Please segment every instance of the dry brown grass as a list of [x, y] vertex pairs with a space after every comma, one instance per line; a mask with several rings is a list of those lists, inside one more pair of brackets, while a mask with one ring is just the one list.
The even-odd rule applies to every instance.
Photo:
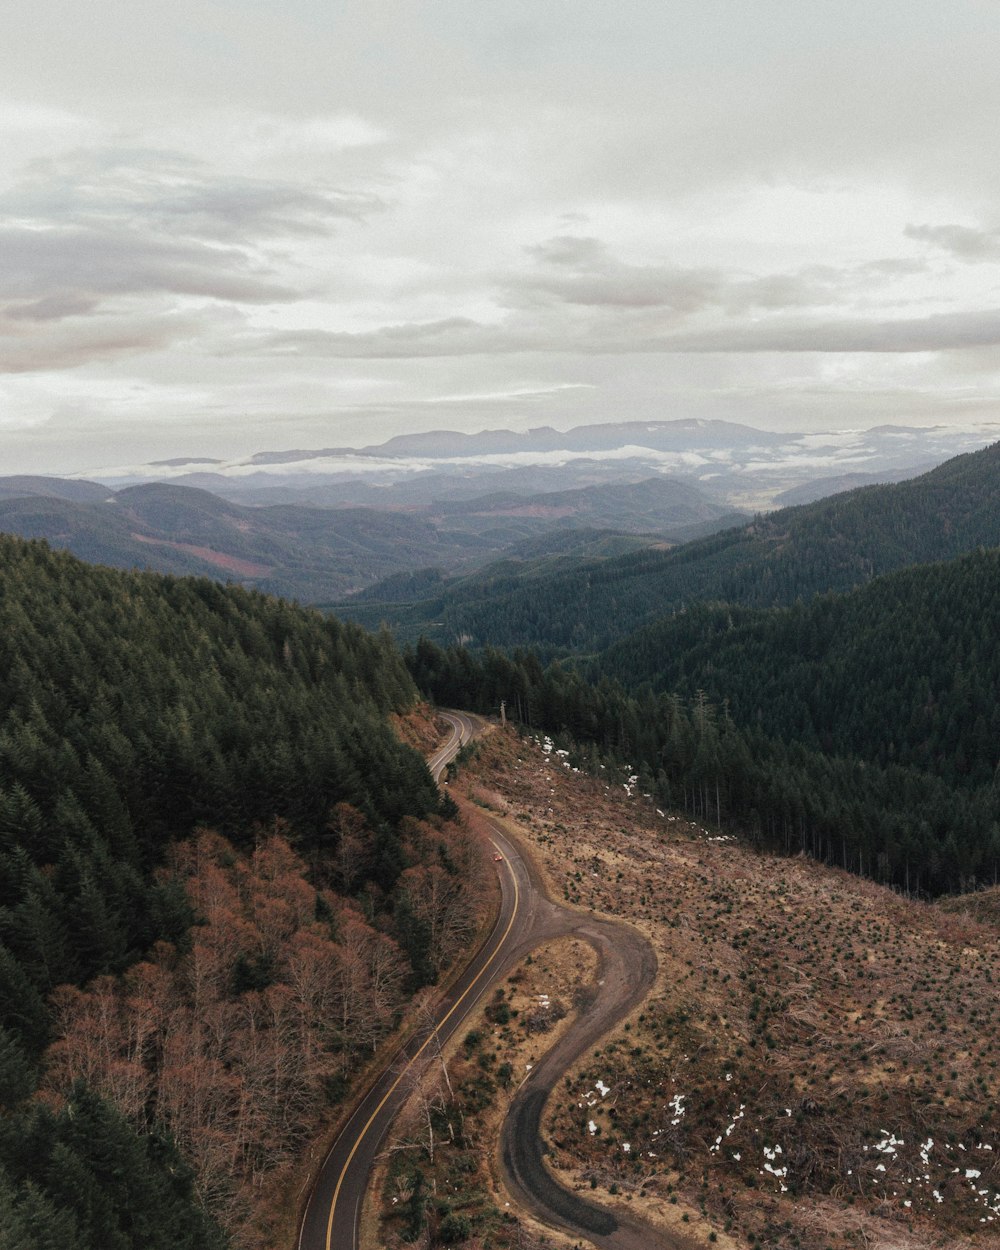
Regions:
[[[443, 1055], [454, 1100], [451, 1118], [457, 1139], [452, 1141], [440, 1117], [433, 1161], [430, 1155], [426, 1124], [427, 1098], [446, 1099], [445, 1077], [436, 1059], [425, 1081], [415, 1090], [396, 1122], [372, 1189], [381, 1194], [381, 1228], [367, 1244], [390, 1245], [401, 1239], [403, 1222], [399, 1214], [400, 1175], [405, 1179], [418, 1167], [426, 1188], [440, 1206], [467, 1212], [485, 1236], [484, 1244], [499, 1250], [571, 1245], [575, 1242], [547, 1232], [524, 1218], [517, 1219], [498, 1179], [494, 1149], [502, 1119], [520, 1084], [552, 1043], [573, 1025], [578, 1004], [592, 986], [597, 959], [590, 945], [573, 938], [559, 938], [536, 950], [511, 971], [500, 986], [481, 1002]], [[433, 1211], [428, 1223], [436, 1224]]]
[[428, 704], [422, 702], [405, 714], [389, 713], [389, 721], [396, 735], [402, 741], [425, 755], [431, 755], [447, 737], [449, 726]]
[[677, 1206], [690, 1212], [689, 1232], [697, 1221], [742, 1245], [826, 1247], [1000, 1246], [1000, 1132], [996, 985], [997, 929], [971, 917], [902, 898], [880, 887], [810, 861], [760, 856], [670, 813], [661, 815], [621, 779], [573, 772], [569, 761], [507, 731], [483, 741], [463, 780], [475, 797], [517, 821], [544, 866], [558, 898], [630, 920], [652, 937], [660, 963], [657, 987], [637, 1015], [591, 1054], [551, 1101], [548, 1129], [556, 1166], [574, 1183]]

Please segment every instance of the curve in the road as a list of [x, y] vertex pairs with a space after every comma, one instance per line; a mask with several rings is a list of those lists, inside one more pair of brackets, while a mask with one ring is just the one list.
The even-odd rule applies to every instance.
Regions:
[[[436, 1021], [402, 1047], [349, 1118], [320, 1170], [303, 1215], [298, 1250], [358, 1250], [360, 1212], [367, 1181], [386, 1133], [413, 1086], [403, 1077], [418, 1077], [429, 1059], [431, 1042], [443, 1047], [487, 989], [524, 956], [546, 941], [571, 934], [588, 942], [598, 952], [598, 991], [567, 1031], [544, 1056], [515, 1095], [501, 1129], [500, 1158], [505, 1184], [514, 1199], [545, 1223], [586, 1239], [601, 1250], [689, 1250], [690, 1242], [588, 1202], [560, 1185], [545, 1164], [540, 1126], [545, 1103], [556, 1082], [597, 1041], [644, 999], [655, 981], [656, 961], [652, 947], [632, 925], [568, 909], [550, 899], [538, 871], [507, 831], [491, 820], [494, 841], [505, 860], [500, 866], [501, 908], [490, 936], [439, 1005]], [[450, 741], [427, 762], [436, 780], [465, 743], [481, 730], [481, 722], [461, 712], [442, 713], [453, 729]]]
[[651, 1226], [631, 1215], [626, 1217], [591, 1202], [562, 1186], [546, 1165], [541, 1120], [549, 1094], [567, 1071], [599, 1040], [646, 998], [655, 981], [658, 964], [651, 944], [630, 924], [564, 907], [550, 899], [530, 857], [521, 855], [509, 832], [492, 822], [495, 837], [506, 855], [512, 871], [525, 874], [520, 891], [533, 900], [530, 926], [512, 954], [512, 963], [546, 941], [570, 934], [587, 942], [598, 954], [597, 993], [578, 1015], [573, 1025], [546, 1053], [519, 1088], [500, 1129], [500, 1162], [506, 1188], [515, 1200], [544, 1223], [585, 1239], [602, 1250], [689, 1250], [690, 1240]]
[[457, 755], [463, 746], [470, 742], [482, 728], [482, 721], [465, 713], [445, 711], [438, 715], [449, 724], [453, 734], [445, 744], [429, 757], [427, 765], [435, 781], [440, 783], [440, 778], [446, 767]]

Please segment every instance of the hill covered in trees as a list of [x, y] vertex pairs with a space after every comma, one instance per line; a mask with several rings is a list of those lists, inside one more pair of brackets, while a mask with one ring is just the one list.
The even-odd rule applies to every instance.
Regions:
[[[30, 538], [41, 538], [86, 560], [119, 568], [143, 568], [180, 575], [208, 576], [220, 581], [240, 582], [267, 592], [312, 602], [335, 597], [404, 568], [418, 567], [436, 559], [447, 566], [469, 556], [470, 543], [443, 536], [427, 518], [369, 508], [335, 509], [288, 505], [254, 508], [228, 502], [202, 489], [154, 483], [105, 493], [103, 499], [42, 496], [37, 490], [19, 497], [0, 498], [0, 530]], [[485, 559], [500, 547], [479, 542]]]
[[[167, 483], [142, 484], [115, 491], [95, 483], [44, 478], [0, 477], [0, 530], [31, 538], [41, 538], [88, 561], [120, 568], [136, 567], [180, 575], [211, 576], [313, 604], [339, 598], [382, 579], [432, 566], [453, 571], [493, 559], [522, 543], [543, 542], [558, 530], [561, 544], [586, 548], [590, 530], [675, 536], [674, 541], [718, 529], [732, 514], [688, 483], [660, 477], [641, 482], [591, 486], [571, 491], [539, 493], [496, 492], [470, 499], [447, 499], [419, 505], [393, 503], [388, 496], [371, 506], [325, 507], [291, 503], [245, 506], [202, 489]], [[625, 540], [625, 549], [646, 543]]]
[[941, 776], [951, 785], [990, 785], [1000, 758], [1000, 564], [1000, 549], [993, 548], [944, 564], [918, 567], [882, 577], [851, 594], [825, 595], [781, 609], [747, 609], [721, 605], [696, 605], [630, 635], [593, 660], [592, 673], [613, 678], [634, 690], [648, 684], [655, 692], [673, 691], [690, 700], [700, 692], [718, 706], [724, 703], [736, 724], [831, 754], [861, 758], [885, 766], [896, 764]]
[[[387, 718], [414, 705], [416, 690], [391, 642], [286, 603], [212, 582], [92, 568], [42, 545], [4, 537], [0, 539], [0, 1116], [0, 1196], [7, 1228], [23, 1232], [25, 1246], [71, 1243], [113, 1246], [221, 1246], [225, 1237], [193, 1199], [196, 1191], [231, 1228], [234, 1186], [248, 1175], [256, 1193], [267, 1170], [301, 1142], [300, 1090], [281, 1102], [282, 1131], [265, 1112], [278, 1094], [261, 1079], [260, 1066], [294, 1022], [311, 1049], [307, 1085], [319, 1110], [343, 1094], [343, 1077], [390, 1027], [405, 993], [433, 978], [468, 934], [476, 876], [421, 756], [395, 738]], [[220, 1089], [211, 1120], [194, 1113], [194, 1093], [206, 1080]], [[258, 1050], [251, 1053], [235, 1022], [250, 1019]], [[226, 1158], [228, 1183], [217, 1193], [219, 1157]], [[107, 1042], [96, 1056], [96, 1010]], [[196, 1170], [177, 1160], [173, 1135]], [[41, 1082], [45, 1101], [30, 1097]]]
[[741, 834], [753, 844], [786, 853], [799, 851], [911, 892], [936, 894], [995, 883], [1000, 873], [1000, 792], [996, 780], [1000, 675], [993, 646], [1000, 609], [1000, 552], [989, 550], [949, 565], [906, 570], [851, 593], [771, 612], [704, 606], [689, 609], [577, 664], [559, 660], [544, 668], [535, 652], [440, 648], [425, 638], [407, 656], [416, 681], [432, 697], [490, 711], [506, 700], [508, 716], [529, 728], [559, 735], [586, 768], [615, 763], [659, 803]]
[[1000, 443], [956, 458], [917, 478], [897, 484], [866, 487], [800, 507], [785, 509], [671, 550], [645, 550], [605, 560], [585, 560], [538, 583], [531, 571], [502, 563], [445, 583], [423, 602], [385, 606], [380, 616], [402, 637], [413, 641], [422, 633], [441, 643], [463, 638], [475, 646], [537, 646], [551, 653], [597, 650], [676, 609], [697, 602], [723, 602], [751, 607], [785, 606], [819, 593], [853, 589], [884, 573], [919, 564], [955, 558], [983, 546], [1000, 545]]

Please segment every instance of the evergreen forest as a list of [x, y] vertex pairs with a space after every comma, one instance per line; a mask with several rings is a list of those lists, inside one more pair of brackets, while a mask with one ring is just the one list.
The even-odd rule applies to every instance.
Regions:
[[560, 735], [582, 764], [609, 763], [631, 773], [662, 806], [673, 805], [777, 853], [804, 853], [914, 894], [934, 895], [996, 883], [1000, 870], [1000, 791], [996, 777], [1000, 675], [994, 642], [1000, 622], [1000, 552], [990, 550], [951, 564], [904, 571], [847, 595], [822, 596], [805, 605], [764, 611], [702, 605], [676, 614], [595, 656], [543, 666], [535, 652], [442, 648], [424, 638], [407, 655], [416, 682], [432, 698], [489, 712], [505, 701], [509, 716], [527, 729]]
[[389, 723], [425, 696], [439, 704], [507, 715], [527, 731], [554, 734], [578, 767], [609, 770], [653, 798], [773, 853], [807, 855], [920, 897], [963, 891], [1000, 880], [1000, 659], [1000, 444], [893, 487], [867, 487], [664, 551], [600, 538], [587, 555], [552, 544], [462, 580], [410, 573], [371, 593], [369, 607], [415, 640], [403, 655], [391, 637], [258, 592], [210, 580], [96, 568], [38, 542], [0, 535], [0, 1244], [33, 1250], [54, 1245], [229, 1247], [268, 1244], [253, 1215], [253, 1197], [303, 1150], [321, 1112], [345, 1097], [353, 1075], [396, 1023], [409, 995], [437, 978], [475, 931], [483, 869], [416, 751], [402, 744]]
[[[1000, 633], [1000, 454], [999, 444], [953, 460], [912, 481], [851, 491], [666, 551], [647, 550], [546, 575], [534, 567], [497, 566], [432, 602], [437, 626], [408, 649], [408, 662], [419, 687], [438, 701], [495, 711], [504, 699], [510, 716], [527, 728], [565, 736], [594, 767], [598, 758], [639, 772], [645, 791], [779, 853], [803, 852], [913, 894], [935, 895], [996, 883], [1000, 869], [1000, 669], [995, 642]], [[443, 647], [436, 641], [451, 630], [466, 644]], [[401, 632], [408, 634], [421, 607], [414, 604]]]
[[[395, 737], [388, 718], [413, 706], [418, 693], [391, 641], [274, 598], [213, 582], [91, 567], [44, 545], [0, 535], [0, 1243], [5, 1246], [210, 1247], [226, 1245], [227, 1208], [191, 1160], [191, 1140], [182, 1163], [172, 1140], [183, 1128], [196, 1146], [232, 1129], [224, 1120], [205, 1123], [168, 1099], [167, 1076], [190, 1091], [198, 1063], [227, 1094], [247, 1151], [252, 1129], [291, 1150], [299, 1127], [279, 1135], [262, 1115], [238, 1021], [251, 1019], [254, 1038], [277, 1041], [293, 1016], [300, 1028], [318, 994], [339, 1023], [332, 1032], [322, 1011], [307, 1039], [316, 1056], [300, 1087], [334, 1100], [343, 1094], [345, 1071], [391, 1027], [403, 994], [434, 978], [466, 935], [469, 913], [462, 903], [475, 878], [421, 755]], [[259, 1182], [272, 1157], [251, 1153], [228, 1173]], [[266, 867], [260, 903], [246, 910], [251, 880], [250, 860]], [[331, 983], [313, 987], [306, 974], [322, 953]], [[106, 1035], [103, 1059], [93, 1053], [92, 1039]], [[75, 1031], [80, 1045], [68, 1056], [64, 1039]]]

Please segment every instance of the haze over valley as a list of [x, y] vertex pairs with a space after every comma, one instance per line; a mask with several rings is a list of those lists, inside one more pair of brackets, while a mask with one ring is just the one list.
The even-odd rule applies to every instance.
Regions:
[[143, 465], [97, 467], [77, 475], [119, 487], [155, 481], [202, 487], [239, 503], [290, 502], [341, 505], [348, 503], [394, 506], [507, 490], [523, 495], [591, 485], [640, 480], [655, 474], [684, 479], [731, 508], [756, 509], [805, 500], [872, 481], [889, 481], [912, 475], [958, 453], [986, 445], [1000, 435], [1000, 423], [985, 422], [964, 427], [887, 425], [873, 428], [784, 433], [723, 421], [677, 419], [652, 422], [625, 422], [521, 431], [495, 429], [466, 434], [452, 429], [398, 436], [378, 445], [317, 450], [267, 451], [229, 460], [178, 457]]
[[917, 475], [947, 454], [981, 446], [998, 431], [984, 425], [967, 431], [897, 427], [792, 437], [723, 422], [678, 421], [590, 426], [516, 434], [502, 429], [464, 436], [453, 432], [403, 436], [369, 448], [259, 453], [245, 460], [194, 465], [185, 457], [124, 471], [121, 467], [88, 477], [14, 476], [0, 478], [0, 528], [27, 537], [43, 538], [98, 563], [231, 580], [310, 603], [328, 603], [365, 590], [383, 579], [436, 571], [447, 576], [467, 572], [502, 557], [530, 561], [545, 556], [605, 557], [647, 547], [673, 546], [742, 523], [750, 513], [803, 503], [868, 483], [891, 482]]

